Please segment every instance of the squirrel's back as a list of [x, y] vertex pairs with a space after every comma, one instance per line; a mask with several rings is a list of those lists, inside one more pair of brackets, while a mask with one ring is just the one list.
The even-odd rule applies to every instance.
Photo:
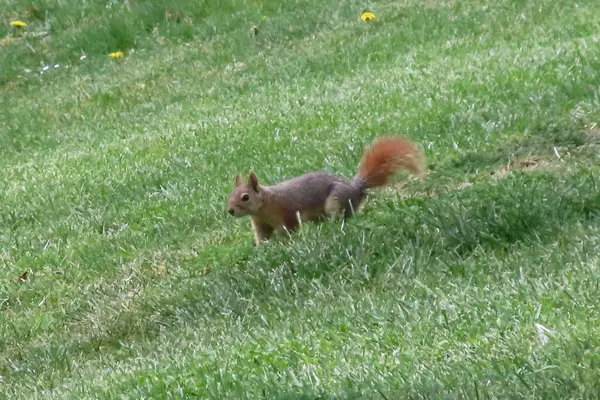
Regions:
[[333, 185], [337, 183], [350, 185], [349, 181], [332, 173], [323, 171], [316, 171], [307, 173], [290, 179], [277, 184], [265, 187], [266, 191], [271, 193], [287, 207], [296, 210], [301, 210], [307, 208], [315, 208], [323, 205], [327, 198]]

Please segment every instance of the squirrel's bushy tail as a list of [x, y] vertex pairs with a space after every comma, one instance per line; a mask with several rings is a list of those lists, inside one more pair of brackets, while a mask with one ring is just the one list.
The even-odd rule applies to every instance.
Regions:
[[407, 169], [412, 173], [418, 176], [423, 176], [426, 168], [423, 155], [420, 149], [412, 142], [406, 139], [399, 137], [383, 137], [376, 139], [362, 157], [357, 175], [353, 178], [353, 184], [361, 190], [385, 186], [393, 175], [403, 169]]

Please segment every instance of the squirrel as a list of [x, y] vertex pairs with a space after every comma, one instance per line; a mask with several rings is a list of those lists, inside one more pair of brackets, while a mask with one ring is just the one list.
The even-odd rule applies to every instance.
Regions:
[[343, 213], [345, 219], [352, 216], [362, 204], [369, 189], [387, 186], [390, 178], [399, 170], [406, 169], [418, 177], [424, 176], [426, 168], [423, 153], [413, 142], [401, 137], [381, 137], [374, 140], [361, 159], [358, 172], [351, 181], [327, 172], [310, 172], [271, 186], [261, 186], [255, 173], [251, 172], [246, 184], [238, 173], [235, 178], [235, 186], [228, 199], [228, 213], [234, 217], [250, 216], [255, 240], [255, 246], [259, 246], [264, 240], [268, 240], [275, 232], [291, 232], [297, 229], [302, 221], [322, 221], [334, 214]]

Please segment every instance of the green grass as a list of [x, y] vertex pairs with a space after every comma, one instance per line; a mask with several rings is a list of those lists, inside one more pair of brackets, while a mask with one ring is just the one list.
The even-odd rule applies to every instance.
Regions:
[[[600, 99], [600, 9], [595, 1], [407, 1], [370, 3], [377, 19], [367, 24], [358, 18], [366, 3], [357, 1], [148, 1], [0, 0], [0, 397], [5, 398], [303, 398], [596, 398], [600, 390], [600, 228]], [[375, 135], [401, 133], [423, 145], [431, 171], [425, 180], [409, 180], [400, 191], [390, 188], [373, 195], [357, 217], [344, 224], [305, 225], [290, 241], [253, 248], [249, 221], [227, 218], [225, 204], [236, 173], [254, 170], [262, 181], [273, 183], [310, 170], [330, 170], [350, 178], [354, 173], [363, 148]], [[536, 323], [554, 331], [545, 342], [539, 339]], [[8, 24], [16, 18], [29, 24], [18, 32]], [[108, 58], [112, 51], [124, 51], [123, 59]], [[249, 34], [253, 24], [260, 28], [257, 37]]]

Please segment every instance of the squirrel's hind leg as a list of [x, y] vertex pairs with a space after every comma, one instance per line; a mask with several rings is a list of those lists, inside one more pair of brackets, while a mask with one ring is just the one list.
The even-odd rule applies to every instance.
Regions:
[[324, 211], [327, 216], [343, 212], [344, 217], [347, 218], [353, 215], [358, 209], [360, 205], [361, 199], [360, 193], [353, 187], [343, 183], [337, 183], [325, 201]]
[[324, 208], [325, 216], [329, 217], [338, 213], [341, 211], [340, 199], [339, 196], [334, 193], [332, 193], [327, 197], [325, 201]]

